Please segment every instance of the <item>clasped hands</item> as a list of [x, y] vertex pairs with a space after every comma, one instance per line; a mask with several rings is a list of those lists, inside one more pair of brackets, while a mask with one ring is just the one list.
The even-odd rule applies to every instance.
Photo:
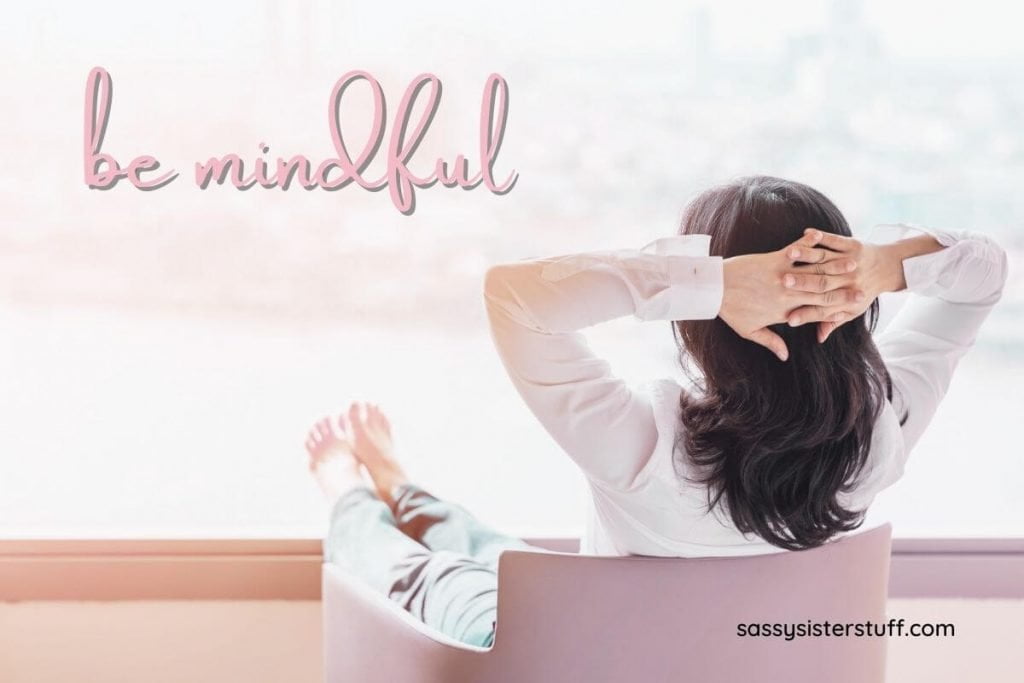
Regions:
[[770, 329], [770, 325], [786, 323], [793, 327], [814, 322], [817, 326], [817, 340], [821, 344], [841, 325], [860, 316], [886, 287], [893, 264], [882, 248], [853, 239], [808, 227], [800, 239], [778, 251], [756, 254], [748, 254], [725, 259], [723, 263], [724, 291], [719, 317], [742, 337], [768, 348], [782, 361], [788, 360], [789, 351], [782, 337]]

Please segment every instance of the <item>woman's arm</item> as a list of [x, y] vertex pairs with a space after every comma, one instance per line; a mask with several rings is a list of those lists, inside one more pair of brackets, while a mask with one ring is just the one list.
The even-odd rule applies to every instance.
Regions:
[[[899, 263], [887, 291], [908, 290], [912, 295], [876, 341], [894, 383], [894, 405], [898, 415], [908, 414], [903, 428], [905, 456], [909, 454], [930, 422], [947, 390], [958, 362], [972, 345], [982, 324], [1002, 295], [1008, 271], [1006, 251], [987, 236], [967, 231], [934, 231], [900, 225], [879, 227], [881, 231], [894, 232], [897, 237], [913, 233], [917, 235], [879, 246]], [[882, 234], [877, 230], [872, 237], [881, 238]]]
[[676, 250], [674, 256], [634, 250], [612, 251], [506, 263], [489, 268], [485, 280], [485, 300], [494, 343], [511, 380], [529, 408], [558, 444], [590, 477], [616, 487], [627, 487], [650, 457], [658, 437], [649, 399], [612, 374], [608, 363], [594, 355], [579, 329], [632, 314], [643, 320], [700, 319], [716, 317], [722, 298], [722, 258], [707, 256], [706, 237], [659, 242]]
[[[951, 381], [952, 375], [960, 359], [973, 344], [979, 328], [1001, 296], [1007, 275], [1007, 259], [1005, 251], [988, 237], [974, 232], [929, 230], [901, 224], [877, 226], [866, 243], [852, 238], [825, 234], [821, 244], [858, 262], [852, 285], [865, 292], [866, 301], [851, 314], [846, 311], [819, 324], [819, 340], [823, 342], [838, 326], [864, 312], [869, 303], [882, 293], [908, 290], [913, 294], [876, 342], [892, 378], [894, 389], [893, 405], [898, 415], [908, 414], [902, 428], [905, 458], [917, 442], [932, 418]], [[814, 309], [798, 309], [790, 315], [790, 324], [802, 324]], [[792, 279], [796, 286], [809, 287], [816, 276], [806, 273], [797, 275]]]
[[[612, 374], [607, 362], [593, 355], [580, 329], [632, 314], [641, 320], [694, 320], [721, 317], [741, 335], [771, 349], [784, 360], [786, 349], [766, 325], [784, 321], [788, 312], [800, 304], [819, 303], [827, 313], [853, 300], [852, 293], [842, 289], [849, 260], [837, 259], [827, 265], [831, 291], [810, 293], [782, 287], [784, 275], [794, 264], [787, 250], [725, 259], [708, 256], [710, 240], [706, 234], [663, 238], [640, 250], [605, 251], [509, 263], [493, 267], [486, 273], [485, 300], [493, 338], [507, 372], [529, 408], [557, 442], [591, 478], [619, 488], [629, 486], [649, 458], [658, 437], [649, 400]], [[800, 240], [806, 258], [824, 260], [826, 251], [814, 248], [818, 238]]]

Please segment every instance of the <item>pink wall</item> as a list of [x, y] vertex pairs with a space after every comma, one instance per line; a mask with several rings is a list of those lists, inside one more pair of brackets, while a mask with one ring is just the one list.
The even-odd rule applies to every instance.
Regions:
[[7, 683], [193, 683], [243, 681], [247, 683], [303, 683], [322, 679], [320, 604], [314, 601], [270, 601], [218, 602], [180, 601], [164, 602], [0, 603], [0, 681]]

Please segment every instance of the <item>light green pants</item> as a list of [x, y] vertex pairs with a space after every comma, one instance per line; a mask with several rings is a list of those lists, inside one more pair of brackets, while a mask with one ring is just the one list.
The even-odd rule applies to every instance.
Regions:
[[487, 647], [493, 643], [497, 609], [497, 564], [500, 553], [507, 549], [532, 549], [526, 542], [499, 533], [485, 526], [461, 506], [439, 500], [418, 487], [407, 485], [401, 489], [392, 509], [367, 488], [359, 488], [344, 495], [335, 505], [324, 547], [325, 558], [344, 567], [399, 604], [432, 628], [464, 643]]

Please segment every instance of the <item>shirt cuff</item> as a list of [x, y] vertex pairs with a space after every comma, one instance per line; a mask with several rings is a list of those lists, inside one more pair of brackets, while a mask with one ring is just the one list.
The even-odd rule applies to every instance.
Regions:
[[939, 286], [939, 280], [943, 273], [949, 273], [951, 263], [955, 256], [948, 248], [960, 243], [962, 235], [952, 231], [935, 229], [909, 223], [880, 224], [873, 228], [868, 237], [868, 242], [885, 244], [916, 236], [927, 234], [934, 238], [947, 249], [905, 259], [902, 264], [907, 291], [928, 295], [938, 294], [943, 288]]
[[[940, 297], [952, 300], [973, 300], [987, 289], [990, 271], [999, 267], [999, 251], [987, 237], [980, 233], [964, 230], [941, 230], [912, 224], [900, 223], [875, 226], [869, 234], [867, 241], [875, 243], [885, 243], [923, 234], [930, 235], [946, 248], [931, 253], [904, 259], [902, 265], [908, 291], [931, 297]], [[978, 263], [989, 265], [985, 268], [977, 267]]]
[[541, 274], [544, 279], [556, 282], [581, 272], [592, 270], [606, 270], [616, 276], [628, 290], [633, 302], [633, 313], [640, 321], [712, 319], [718, 315], [723, 295], [723, 261], [721, 257], [708, 255], [710, 246], [710, 235], [679, 235], [656, 240], [639, 249], [583, 253], [556, 258], [545, 264]]
[[947, 247], [952, 246], [969, 235], [965, 231], [942, 230], [910, 223], [877, 224], [870, 230], [865, 242], [880, 244], [895, 242], [906, 238], [924, 234], [930, 235], [943, 245]]
[[640, 250], [642, 254], [657, 255], [659, 261], [664, 264], [662, 286], [637, 305], [635, 316], [643, 321], [662, 320], [698, 320], [715, 318], [720, 310], [723, 294], [723, 259], [718, 256], [709, 256], [710, 235], [681, 235], [655, 240]]

